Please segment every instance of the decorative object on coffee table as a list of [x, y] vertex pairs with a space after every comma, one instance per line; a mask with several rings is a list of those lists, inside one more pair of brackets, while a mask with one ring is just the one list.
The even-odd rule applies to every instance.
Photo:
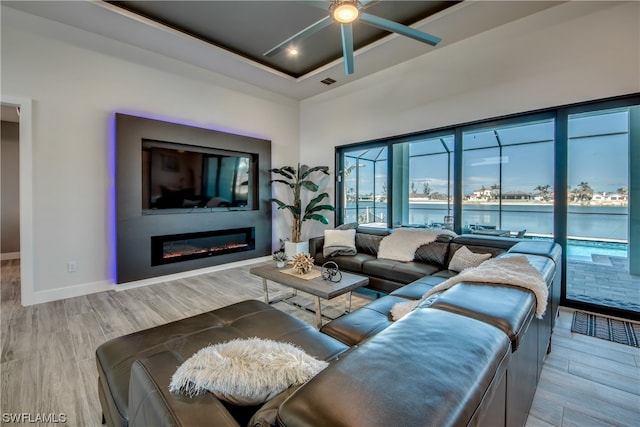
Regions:
[[276, 263], [277, 268], [283, 268], [286, 264], [287, 260], [287, 256], [285, 252], [283, 251], [278, 251], [273, 253], [273, 259]]
[[339, 270], [338, 265], [332, 261], [327, 261], [322, 266], [321, 274], [323, 279], [332, 282], [339, 282], [342, 278], [342, 274]]
[[321, 204], [325, 199], [329, 199], [329, 193], [323, 192], [309, 201], [303, 210], [301, 194], [303, 188], [312, 192], [318, 192], [319, 185], [310, 180], [311, 175], [318, 172], [329, 176], [329, 168], [325, 166], [310, 167], [306, 165], [302, 165], [298, 164], [297, 170], [294, 166], [285, 166], [281, 168], [270, 169], [270, 172], [281, 175], [285, 179], [272, 179], [270, 183], [278, 183], [283, 184], [289, 188], [291, 193], [290, 200], [286, 203], [273, 197], [271, 201], [277, 204], [279, 209], [287, 210], [293, 215], [292, 234], [291, 241], [285, 242], [285, 251], [290, 258], [299, 253], [304, 253], [308, 252], [308, 242], [305, 250], [297, 247], [301, 243], [301, 231], [302, 223], [307, 220], [315, 220], [325, 224], [329, 223], [328, 219], [319, 213], [322, 211], [335, 211], [335, 208], [329, 204]]
[[293, 268], [296, 273], [303, 275], [310, 271], [313, 267], [314, 263], [314, 259], [308, 254], [299, 254], [294, 257], [293, 262]]

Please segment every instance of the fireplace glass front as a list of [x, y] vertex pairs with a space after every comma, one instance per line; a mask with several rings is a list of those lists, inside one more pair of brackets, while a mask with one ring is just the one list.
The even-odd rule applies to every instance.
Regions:
[[151, 262], [153, 266], [233, 253], [255, 249], [255, 227], [232, 229], [180, 234], [157, 236], [151, 236]]

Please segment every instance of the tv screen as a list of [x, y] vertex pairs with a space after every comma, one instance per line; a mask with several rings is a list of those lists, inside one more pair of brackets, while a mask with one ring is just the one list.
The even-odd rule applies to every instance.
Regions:
[[250, 208], [250, 195], [253, 190], [251, 182], [252, 178], [252, 170], [256, 164], [254, 155], [210, 148], [163, 142], [144, 140], [142, 144], [143, 210], [168, 210], [173, 209], [186, 210], [224, 208]]

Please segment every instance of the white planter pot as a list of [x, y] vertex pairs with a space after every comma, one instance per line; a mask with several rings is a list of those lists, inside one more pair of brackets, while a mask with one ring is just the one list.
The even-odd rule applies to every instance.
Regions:
[[285, 241], [285, 253], [288, 259], [293, 259], [296, 255], [301, 253], [305, 254], [309, 254], [309, 241], [293, 243], [295, 242]]

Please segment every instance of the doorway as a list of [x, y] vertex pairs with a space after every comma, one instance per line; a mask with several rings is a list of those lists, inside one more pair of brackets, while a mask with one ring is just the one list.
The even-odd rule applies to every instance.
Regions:
[[[32, 144], [32, 100], [28, 98], [11, 96], [2, 94], [0, 101], [2, 108], [7, 107], [7, 115], [12, 109], [16, 114], [19, 107], [18, 130], [18, 197], [18, 218], [17, 222], [19, 243], [17, 253], [10, 253], [9, 257], [14, 257], [19, 261], [20, 281], [20, 305], [25, 306], [35, 304], [34, 279], [34, 256], [33, 233], [33, 187]], [[5, 189], [3, 182], [2, 187], [3, 194]]]
[[576, 303], [597, 306], [617, 312], [629, 312], [640, 313], [640, 277], [630, 273], [630, 245], [634, 243], [630, 237], [631, 176], [630, 171], [631, 119], [632, 107], [620, 107], [609, 109], [580, 112], [568, 115], [568, 162], [567, 241], [566, 245], [567, 271], [566, 300]]
[[0, 132], [1, 139], [0, 152], [1, 165], [0, 188], [1, 199], [0, 204], [0, 221], [1, 225], [0, 240], [0, 260], [4, 261], [20, 260], [20, 238], [19, 229], [20, 225], [19, 192], [19, 107], [2, 104], [0, 114], [0, 121], [1, 125]]

